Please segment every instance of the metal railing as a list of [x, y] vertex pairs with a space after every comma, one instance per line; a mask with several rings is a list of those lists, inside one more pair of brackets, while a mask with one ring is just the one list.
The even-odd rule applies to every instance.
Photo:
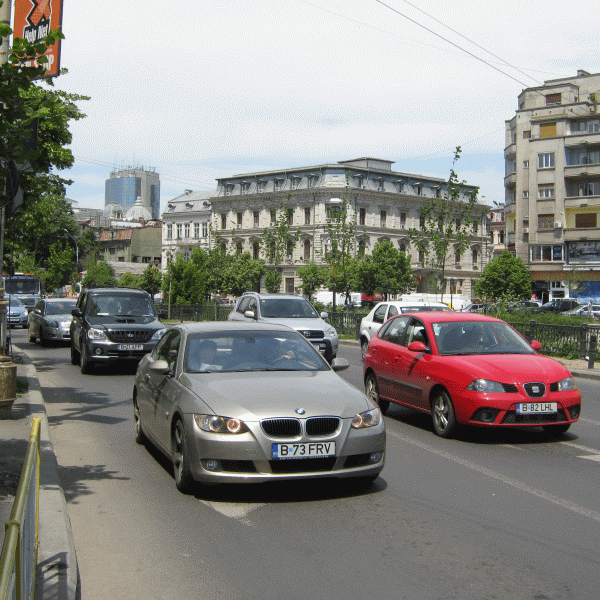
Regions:
[[[542, 353], [560, 356], [577, 356], [584, 359], [596, 348], [597, 341], [600, 337], [600, 325], [591, 324], [575, 325], [559, 325], [540, 323], [530, 321], [525, 323], [515, 322], [509, 323], [530, 341], [534, 339], [542, 343]], [[181, 305], [171, 304], [171, 318], [182, 321], [225, 321], [233, 308], [231, 305], [204, 305], [200, 304], [190, 305]], [[334, 327], [340, 336], [358, 338], [360, 322], [370, 311], [360, 310], [339, 310], [334, 313], [330, 311], [327, 320]], [[157, 309], [167, 311], [168, 304], [157, 305]], [[594, 344], [594, 348], [590, 348], [590, 341]]]
[[5, 537], [0, 560], [0, 600], [32, 600], [34, 594], [37, 563], [38, 540], [39, 498], [40, 464], [40, 441], [41, 419], [34, 417], [21, 476], [9, 520], [5, 523]]

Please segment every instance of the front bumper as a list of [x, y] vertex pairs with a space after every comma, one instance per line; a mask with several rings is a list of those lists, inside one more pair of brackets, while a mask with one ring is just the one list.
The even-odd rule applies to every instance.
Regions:
[[[190, 467], [195, 480], [205, 483], [257, 483], [270, 481], [300, 479], [369, 477], [378, 475], [384, 467], [386, 438], [384, 422], [371, 429], [350, 429], [351, 419], [343, 419], [340, 431], [335, 435], [317, 439], [303, 436], [293, 440], [269, 438], [263, 433], [259, 423], [246, 423], [251, 431], [237, 435], [226, 435], [212, 434], [199, 429], [191, 415], [185, 415], [184, 419], [190, 457]], [[336, 442], [336, 455], [331, 457], [282, 460], [273, 460], [272, 455], [272, 444], [279, 442], [330, 442]], [[216, 470], [208, 470], [207, 464], [212, 458], [218, 465]], [[379, 457], [377, 462], [369, 462], [376, 453]]]
[[119, 348], [124, 345], [108, 341], [87, 341], [87, 347], [89, 360], [96, 363], [108, 363], [114, 361], [128, 360], [135, 361], [140, 361], [144, 356], [152, 351], [157, 342], [149, 342], [137, 345], [142, 347], [136, 350], [126, 349]]

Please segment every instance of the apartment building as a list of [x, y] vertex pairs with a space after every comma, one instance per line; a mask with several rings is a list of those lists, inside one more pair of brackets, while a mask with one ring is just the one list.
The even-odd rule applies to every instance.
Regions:
[[506, 125], [505, 164], [505, 192], [506, 244], [508, 249], [522, 259], [532, 272], [533, 292], [542, 300], [573, 296], [600, 301], [600, 115], [597, 107], [600, 96], [600, 75], [579, 70], [574, 77], [546, 81], [542, 86], [525, 89], [519, 96], [517, 113]]
[[[249, 252], [254, 258], [267, 259], [262, 254], [260, 241], [265, 229], [274, 226], [281, 204], [287, 208], [292, 232], [299, 232], [299, 239], [282, 271], [282, 291], [300, 293], [301, 282], [296, 273], [298, 267], [312, 260], [321, 265], [329, 246], [327, 223], [327, 212], [345, 200], [349, 208], [348, 220], [356, 225], [356, 237], [353, 247], [354, 257], [370, 253], [377, 242], [387, 240], [409, 255], [416, 275], [424, 275], [427, 270], [422, 253], [409, 241], [408, 229], [420, 227], [420, 210], [428, 199], [444, 192], [446, 181], [438, 178], [392, 171], [393, 161], [374, 158], [361, 158], [336, 163], [238, 175], [217, 179], [217, 191], [209, 198], [194, 198], [191, 192], [170, 202], [163, 215], [164, 229], [163, 253], [178, 247], [189, 253], [193, 243], [209, 248], [211, 241], [202, 237], [190, 239], [190, 235], [197, 223], [202, 223], [206, 213], [210, 210], [211, 232], [218, 233], [219, 239], [229, 252]], [[477, 223], [470, 248], [460, 257], [454, 255], [447, 265], [448, 293], [470, 294], [472, 281], [478, 278], [489, 259], [491, 249], [485, 223]], [[465, 186], [465, 197], [475, 192], [475, 186]], [[169, 241], [169, 222], [174, 224]]]

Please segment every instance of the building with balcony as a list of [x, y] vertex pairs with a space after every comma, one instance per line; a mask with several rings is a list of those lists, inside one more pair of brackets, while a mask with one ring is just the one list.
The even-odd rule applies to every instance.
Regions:
[[600, 97], [600, 75], [580, 70], [575, 77], [546, 81], [542, 86], [525, 89], [519, 96], [517, 114], [506, 123], [505, 160], [505, 197], [506, 241], [508, 249], [523, 260], [532, 273], [533, 292], [543, 299], [572, 296], [600, 299], [600, 118], [597, 108]]
[[[429, 199], [445, 192], [446, 181], [438, 178], [393, 171], [391, 161], [374, 158], [360, 158], [336, 163], [239, 175], [217, 179], [217, 189], [213, 194], [196, 198], [191, 191], [169, 203], [163, 215], [164, 228], [163, 255], [176, 247], [187, 253], [195, 244], [209, 249], [217, 233], [219, 241], [230, 252], [249, 252], [254, 258], [266, 260], [261, 248], [261, 241], [264, 230], [275, 225], [280, 207], [286, 208], [292, 233], [299, 232], [298, 242], [291, 250], [290, 260], [282, 268], [282, 291], [300, 293], [301, 281], [296, 273], [297, 268], [312, 260], [321, 265], [329, 247], [327, 223], [328, 211], [345, 200], [349, 211], [348, 220], [355, 225], [356, 233], [352, 253], [357, 257], [371, 252], [376, 243], [386, 240], [409, 255], [417, 277], [429, 271], [422, 253], [411, 243], [408, 234], [410, 228], [420, 229], [420, 211]], [[473, 224], [473, 233], [469, 250], [458, 257], [454, 252], [446, 265], [447, 293], [470, 294], [473, 279], [478, 279], [489, 258], [491, 245], [486, 233], [486, 223]], [[203, 227], [204, 218], [210, 222], [208, 239], [195, 235], [196, 226]], [[476, 191], [476, 186], [465, 186], [465, 199]], [[169, 239], [169, 223], [173, 226]]]
[[191, 190], [185, 190], [184, 194], [169, 201], [163, 215], [162, 265], [165, 270], [170, 261], [177, 253], [181, 253], [185, 258], [189, 259], [194, 248], [199, 247], [205, 250], [210, 250], [211, 198], [215, 193], [195, 192]]

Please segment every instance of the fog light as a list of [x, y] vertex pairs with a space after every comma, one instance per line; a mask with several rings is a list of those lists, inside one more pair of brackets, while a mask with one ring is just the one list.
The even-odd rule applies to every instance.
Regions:
[[492, 423], [496, 418], [500, 410], [491, 408], [485, 407], [476, 411], [472, 418], [473, 421], [477, 421], [487, 423]]
[[578, 418], [580, 414], [580, 405], [576, 405], [568, 408], [569, 413], [572, 419]]
[[217, 471], [221, 470], [221, 466], [219, 461], [214, 459], [202, 459], [201, 463], [204, 469], [208, 471]]
[[98, 347], [98, 348], [95, 349], [94, 352], [95, 355], [101, 355], [103, 353], [102, 349]]
[[381, 461], [383, 457], [383, 453], [384, 452], [380, 451], [378, 452], [370, 453], [368, 462], [371, 464], [375, 464], [381, 462]]

